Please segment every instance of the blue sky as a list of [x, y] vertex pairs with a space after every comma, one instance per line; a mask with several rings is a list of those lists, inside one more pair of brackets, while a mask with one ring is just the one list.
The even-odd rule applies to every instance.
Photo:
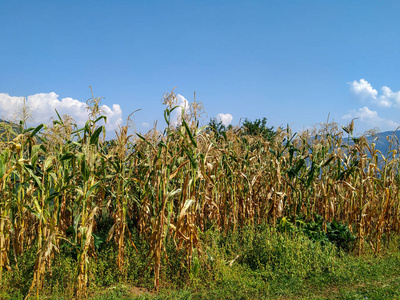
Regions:
[[241, 118], [253, 119], [267, 117], [269, 125], [277, 126], [290, 124], [295, 131], [326, 121], [327, 117], [343, 126], [357, 116], [356, 127], [359, 133], [377, 126], [383, 131], [396, 129], [399, 124], [400, 96], [399, 66], [400, 60], [400, 1], [339, 0], [297, 1], [207, 1], [12, 1], [0, 0], [0, 116], [10, 118], [23, 97], [27, 97], [35, 122], [44, 122], [54, 115], [54, 109], [70, 114], [79, 121], [85, 116], [85, 102], [91, 95], [89, 85], [93, 87], [95, 96], [101, 96], [110, 120], [109, 128], [110, 132], [132, 112], [136, 110], [134, 121], [139, 131], [147, 131], [154, 121], [163, 119], [162, 95], [176, 86], [175, 92], [191, 102], [196, 90], [196, 100], [203, 102], [207, 114], [204, 123], [219, 114], [232, 115], [231, 125], [237, 125]]

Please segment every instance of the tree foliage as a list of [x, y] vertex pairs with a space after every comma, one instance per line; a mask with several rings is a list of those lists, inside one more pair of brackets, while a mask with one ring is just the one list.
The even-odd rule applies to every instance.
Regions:
[[256, 119], [255, 121], [251, 121], [246, 118], [243, 123], [242, 128], [243, 132], [248, 135], [261, 136], [271, 141], [273, 140], [276, 135], [276, 131], [274, 130], [274, 126], [269, 127], [265, 124], [267, 124], [267, 118], [264, 117], [263, 119]]

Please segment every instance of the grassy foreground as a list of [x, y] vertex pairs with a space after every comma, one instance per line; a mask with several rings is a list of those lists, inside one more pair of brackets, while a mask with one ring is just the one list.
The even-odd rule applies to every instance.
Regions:
[[[153, 289], [152, 281], [153, 273], [150, 269], [143, 269], [148, 245], [140, 241], [138, 236], [134, 237], [137, 249], [128, 246], [126, 259], [127, 263], [125, 272], [121, 273], [116, 266], [117, 248], [111, 243], [104, 243], [98, 250], [97, 255], [90, 265], [90, 287], [86, 296], [90, 299], [251, 299], [400, 299], [400, 240], [387, 241], [385, 249], [379, 257], [367, 251], [362, 257], [347, 253], [332, 244], [314, 240], [308, 234], [301, 230], [289, 232], [280, 227], [259, 226], [255, 228], [246, 228], [239, 232], [227, 235], [211, 230], [201, 235], [201, 254], [195, 253], [190, 271], [184, 265], [184, 253], [177, 253], [172, 245], [167, 245], [168, 262], [163, 257], [162, 284], [157, 291]], [[52, 273], [46, 276], [40, 299], [74, 299], [73, 279], [76, 262], [68, 247], [64, 247], [57, 259], [53, 262]], [[0, 294], [0, 299], [23, 299], [29, 289], [34, 265], [34, 251], [24, 253], [23, 259], [19, 260], [18, 269], [7, 275]]]

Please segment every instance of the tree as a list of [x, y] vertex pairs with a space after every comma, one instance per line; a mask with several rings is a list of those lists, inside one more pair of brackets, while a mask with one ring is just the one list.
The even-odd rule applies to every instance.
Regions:
[[210, 130], [214, 131], [217, 136], [221, 136], [222, 134], [222, 132], [226, 132], [227, 129], [225, 125], [223, 125], [222, 121], [219, 121], [215, 118], [211, 118], [208, 125]]
[[274, 139], [276, 135], [276, 131], [275, 131], [273, 126], [269, 127], [266, 126], [267, 122], [267, 118], [264, 117], [263, 119], [256, 119], [255, 121], [251, 121], [246, 118], [243, 123], [242, 128], [243, 131], [245, 135], [261, 136], [265, 138], [270, 141]]

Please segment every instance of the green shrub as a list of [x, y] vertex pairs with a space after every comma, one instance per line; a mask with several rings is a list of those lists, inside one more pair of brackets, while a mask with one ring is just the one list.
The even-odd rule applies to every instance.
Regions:
[[326, 231], [324, 230], [323, 225], [323, 218], [317, 214], [314, 219], [307, 221], [301, 218], [297, 218], [295, 223], [291, 222], [285, 217], [278, 219], [278, 223], [277, 228], [280, 232], [300, 232], [304, 234], [311, 240], [314, 242], [318, 242], [324, 245], [330, 243], [347, 252], [351, 250], [356, 239], [356, 236], [352, 233], [347, 225], [339, 223], [335, 220], [331, 222], [326, 222]]

